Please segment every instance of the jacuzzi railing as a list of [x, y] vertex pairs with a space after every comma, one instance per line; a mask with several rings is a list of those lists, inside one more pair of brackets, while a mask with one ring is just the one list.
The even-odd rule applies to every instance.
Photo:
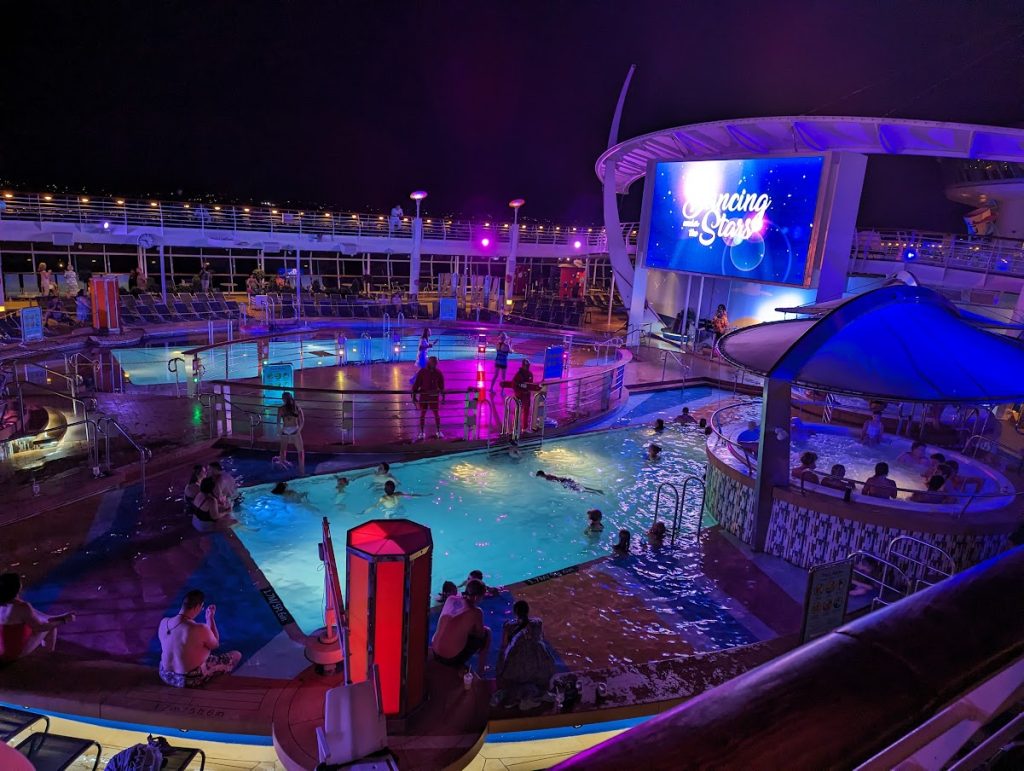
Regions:
[[[393, 390], [294, 388], [217, 380], [211, 383], [214, 392], [208, 403], [212, 436], [245, 435], [253, 443], [258, 439], [277, 441], [276, 413], [282, 391], [291, 391], [305, 413], [304, 441], [307, 446], [356, 445], [375, 446], [410, 440], [419, 434], [419, 409], [412, 403], [409, 389]], [[595, 373], [539, 383], [544, 388], [533, 397], [529, 416], [534, 424], [542, 407], [546, 419], [560, 425], [571, 424], [606, 412], [618, 403], [624, 392], [624, 370], [629, 357], [625, 357], [616, 365]], [[511, 391], [490, 391], [483, 387], [446, 389], [439, 407], [441, 429], [448, 440], [472, 440], [497, 437], [501, 434], [503, 398]], [[435, 432], [434, 414], [428, 409], [424, 428], [429, 437]]]
[[[941, 492], [942, 501], [911, 500], [913, 494], [926, 494], [923, 484], [921, 488], [908, 488], [896, 487], [896, 500], [904, 504], [921, 504], [944, 508], [935, 508], [938, 512], [951, 514], [956, 518], [961, 518], [970, 512], [973, 507], [978, 510], [977, 504], [993, 501], [1006, 501], [1000, 505], [992, 508], [1004, 508], [1018, 502], [1024, 495], [1024, 491], [970, 492]], [[757, 400], [720, 407], [711, 417], [711, 425], [716, 447], [725, 446], [733, 457], [744, 465], [747, 475], [756, 479], [757, 454], [755, 450], [749, 449], [739, 442], [727, 436], [722, 430], [723, 415], [761, 405]], [[863, 494], [862, 490], [867, 481], [846, 477], [835, 482], [847, 484], [853, 493], [861, 488], [857, 501], [882, 505], [891, 500]], [[807, 482], [801, 477], [798, 488], [801, 493], [811, 491], [834, 497], [843, 497], [843, 490]], [[828, 475], [823, 468], [814, 472], [823, 478]], [[790, 480], [794, 487], [797, 480]]]

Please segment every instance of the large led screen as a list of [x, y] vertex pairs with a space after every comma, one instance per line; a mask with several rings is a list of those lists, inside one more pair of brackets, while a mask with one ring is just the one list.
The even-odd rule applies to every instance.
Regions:
[[651, 189], [646, 257], [647, 267], [733, 277], [756, 281], [806, 286], [811, 278], [809, 251], [822, 176], [824, 156], [654, 163], [647, 182]]

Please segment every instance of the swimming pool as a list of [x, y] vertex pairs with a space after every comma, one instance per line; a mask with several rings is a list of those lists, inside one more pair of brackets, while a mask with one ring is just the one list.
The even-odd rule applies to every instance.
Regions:
[[[482, 570], [489, 584], [508, 584], [610, 554], [610, 544], [620, 527], [632, 531], [636, 551], [642, 550], [642, 535], [651, 524], [656, 490], [663, 481], [680, 484], [687, 475], [703, 476], [705, 460], [703, 434], [671, 425], [661, 435], [648, 428], [622, 429], [545, 442], [542, 449], [524, 452], [520, 460], [474, 452], [392, 465], [400, 490], [423, 497], [404, 498], [398, 507], [386, 510], [376, 503], [382, 493], [369, 476], [354, 480], [341, 495], [336, 495], [336, 473], [290, 482], [291, 489], [308, 494], [308, 502], [290, 503], [270, 493], [271, 484], [246, 488], [236, 532], [301, 627], [308, 632], [322, 624], [323, 579], [316, 551], [323, 516], [328, 516], [333, 528], [339, 563], [343, 561], [344, 533], [357, 523], [381, 517], [405, 517], [430, 527], [434, 538], [433, 591], [445, 580], [462, 581], [473, 568]], [[535, 476], [537, 469], [574, 478], [584, 485], [604, 491], [602, 495], [575, 492]], [[666, 577], [666, 587], [694, 593], [692, 582], [699, 571], [689, 564]], [[604, 513], [604, 532], [599, 536], [584, 535], [587, 509], [600, 508]], [[654, 440], [665, 449], [658, 462], [645, 461], [645, 447]], [[683, 528], [696, 526], [691, 516]], [[351, 478], [360, 472], [344, 472]]]
[[[408, 362], [417, 360], [419, 335], [407, 335], [396, 341], [378, 336], [370, 338], [353, 337], [346, 341], [344, 360], [339, 360], [337, 344], [334, 339], [284, 340], [270, 341], [267, 360], [272, 363], [290, 363], [296, 368], [322, 366], [336, 366], [343, 363], [362, 363], [382, 360]], [[184, 354], [194, 345], [169, 344], [157, 346], [114, 349], [112, 353], [119, 365], [136, 385], [175, 384], [175, 374], [168, 369], [168, 362], [175, 357], [186, 359], [184, 364], [178, 363], [180, 383], [192, 374], [193, 357]], [[257, 343], [240, 341], [229, 346], [212, 348], [200, 354], [203, 380], [255, 378], [259, 376]], [[473, 359], [479, 356], [475, 337], [464, 335], [433, 335], [440, 343], [430, 352], [445, 360]], [[493, 342], [490, 342], [485, 356], [493, 357]], [[542, 356], [533, 355], [527, 357], [537, 361], [542, 360]]]

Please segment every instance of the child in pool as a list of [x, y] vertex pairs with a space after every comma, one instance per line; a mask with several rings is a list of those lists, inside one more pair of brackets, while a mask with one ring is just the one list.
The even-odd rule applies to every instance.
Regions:
[[592, 509], [587, 512], [588, 520], [588, 524], [584, 531], [584, 535], [595, 535], [601, 533], [604, 529], [602, 521], [603, 513], [598, 509]]
[[618, 541], [612, 546], [613, 556], [624, 556], [630, 554], [630, 547], [631, 535], [629, 529], [620, 529], [618, 536]]

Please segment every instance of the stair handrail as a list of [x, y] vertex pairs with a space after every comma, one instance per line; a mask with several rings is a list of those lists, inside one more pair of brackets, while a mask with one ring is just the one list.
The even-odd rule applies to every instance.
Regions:
[[168, 371], [174, 374], [175, 378], [175, 396], [180, 398], [180, 380], [178, 363], [180, 362], [183, 365], [188, 364], [185, 358], [181, 356], [173, 356], [168, 361], [167, 365]]
[[[907, 573], [894, 563], [881, 556], [865, 550], [857, 550], [847, 554], [847, 559], [853, 560], [853, 574], [860, 576], [864, 581], [877, 587], [879, 594], [872, 601], [872, 609], [890, 604], [911, 594], [912, 581]], [[880, 577], [876, 577], [858, 568], [858, 560], [866, 559], [878, 563], [882, 568]], [[903, 579], [905, 588], [901, 589], [894, 584], [890, 582], [890, 571]], [[885, 599], [884, 594], [887, 589], [895, 597], [892, 599]]]
[[140, 477], [142, 493], [145, 494], [146, 486], [146, 464], [152, 457], [152, 452], [143, 445], [139, 444], [120, 424], [113, 416], [102, 415], [96, 419], [96, 426], [99, 432], [103, 435], [105, 443], [106, 466], [108, 470], [112, 467], [110, 448], [110, 429], [114, 428], [139, 453], [140, 461]]
[[[520, 437], [522, 428], [521, 424], [522, 406], [521, 400], [512, 395], [507, 395], [504, 400], [501, 436], [509, 435], [512, 439], [517, 441]], [[511, 413], [511, 423], [510, 420], [510, 411]]]
[[[885, 559], [896, 565], [896, 559], [904, 560], [914, 565], [921, 571], [921, 575], [915, 577], [914, 591], [919, 590], [922, 585], [932, 586], [935, 582], [926, 580], [926, 576], [931, 573], [941, 576], [940, 580], [950, 577], [957, 572], [957, 564], [950, 554], [939, 547], [909, 535], [901, 535], [893, 538], [887, 545]], [[942, 564], [942, 568], [933, 566], [923, 559], [919, 559], [906, 552], [893, 550], [908, 544], [934, 557]], [[912, 577], [909, 569], [904, 572], [908, 578]]]
[[[702, 494], [700, 504], [697, 510], [696, 526], [695, 531], [695, 539], [698, 540], [701, 532], [703, 520], [704, 501], [706, 494], [706, 487], [703, 479], [695, 475], [689, 475], [684, 479], [683, 486], [681, 493], [681, 504], [680, 509], [685, 508], [688, 489], [691, 483], [695, 483], [700, 486]], [[681, 522], [674, 523], [671, 541], [674, 545], [675, 535]], [[682, 511], [678, 514], [681, 518]]]
[[654, 512], [654, 516], [652, 526], [659, 521], [660, 507], [660, 501], [663, 489], [667, 488], [674, 495], [674, 504], [672, 510], [672, 520], [673, 530], [671, 536], [673, 544], [675, 537], [675, 531], [678, 525], [682, 500], [678, 489], [672, 482], [662, 482], [658, 487], [656, 491]]

